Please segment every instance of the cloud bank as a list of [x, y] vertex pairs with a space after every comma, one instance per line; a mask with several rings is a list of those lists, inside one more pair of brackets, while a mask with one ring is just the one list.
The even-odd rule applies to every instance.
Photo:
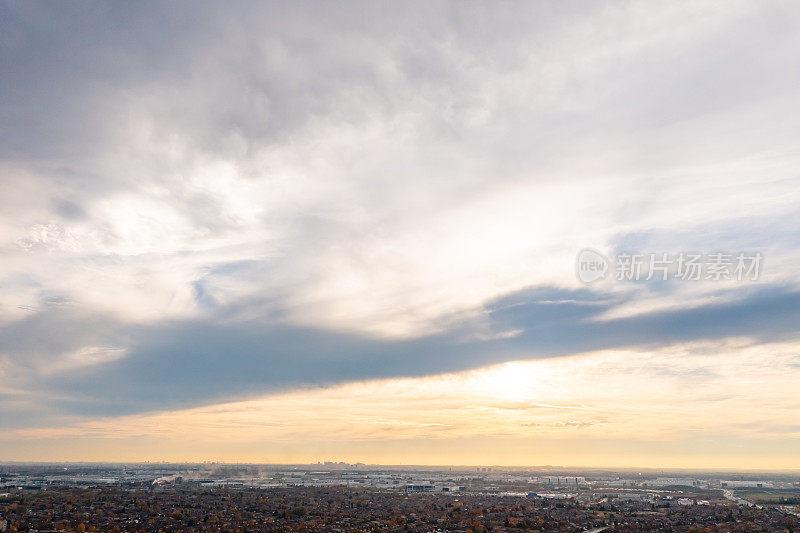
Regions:
[[[0, 4], [0, 182], [0, 382], [1, 428], [21, 428], [102, 415], [120, 415], [201, 406], [293, 389], [380, 378], [419, 377], [466, 370], [512, 360], [559, 357], [610, 348], [641, 347], [651, 349], [696, 341], [746, 337], [753, 345], [797, 338], [800, 289], [797, 284], [800, 126], [793, 113], [800, 102], [798, 7], [789, 3], [694, 2], [647, 8], [633, 3], [477, 5], [442, 2], [405, 5], [276, 3], [62, 4], [7, 2]], [[615, 283], [583, 287], [574, 276], [575, 253], [587, 246], [604, 252], [761, 251], [766, 259], [762, 278], [754, 283]]]

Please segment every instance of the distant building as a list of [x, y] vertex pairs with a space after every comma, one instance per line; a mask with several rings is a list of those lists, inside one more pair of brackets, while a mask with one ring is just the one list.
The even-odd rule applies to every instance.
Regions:
[[418, 484], [410, 483], [406, 485], [406, 493], [419, 493], [442, 492], [458, 492], [466, 489], [464, 486], [445, 485], [423, 484]]
[[641, 483], [645, 485], [662, 487], [667, 486], [699, 486], [701, 481], [691, 478], [681, 478], [659, 477], [654, 480], [645, 480]]
[[773, 483], [769, 481], [745, 480], [723, 480], [720, 484], [724, 487], [737, 488], [741, 487], [754, 488], [773, 488]]
[[619, 486], [620, 487], [632, 487], [637, 485], [638, 483], [636, 480], [622, 479], [620, 480], [603, 481], [602, 485], [606, 486], [615, 487]]
[[623, 492], [612, 496], [614, 499], [625, 502], [626, 501], [639, 501], [637, 502], [651, 501], [654, 499], [654, 495], [650, 493], [644, 492]]
[[433, 484], [406, 484], [406, 492], [412, 493], [425, 492], [435, 492], [436, 488]]
[[585, 478], [581, 476], [544, 476], [538, 478], [538, 482], [541, 483], [557, 485], [568, 485], [585, 484]]

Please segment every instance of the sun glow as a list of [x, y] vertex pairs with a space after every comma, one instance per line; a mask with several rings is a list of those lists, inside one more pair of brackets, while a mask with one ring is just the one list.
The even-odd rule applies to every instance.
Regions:
[[[334, 452], [376, 462], [395, 460], [407, 463], [477, 461], [498, 464], [536, 464], [544, 455], [560, 464], [636, 464], [729, 466], [751, 464], [766, 468], [797, 467], [794, 389], [800, 374], [796, 343], [755, 346], [743, 341], [716, 352], [704, 343], [654, 351], [601, 351], [565, 358], [511, 362], [464, 372], [414, 378], [375, 380], [277, 393], [253, 399], [173, 411], [86, 420], [51, 428], [22, 428], [0, 435], [0, 445], [20, 443], [12, 452], [21, 459], [36, 456], [55, 460], [76, 459], [88, 447], [107, 460], [145, 459], [156, 452], [175, 460], [312, 461]], [[698, 456], [694, 447], [701, 444], [715, 452]], [[749, 382], [743, 389], [740, 369], [746, 369]], [[52, 443], [71, 442], [74, 452]], [[652, 442], [652, 452], [642, 447]]]
[[505, 401], [533, 401], [541, 388], [537, 385], [541, 377], [540, 369], [532, 365], [518, 362], [509, 362], [485, 370], [476, 376], [477, 386], [490, 398]]

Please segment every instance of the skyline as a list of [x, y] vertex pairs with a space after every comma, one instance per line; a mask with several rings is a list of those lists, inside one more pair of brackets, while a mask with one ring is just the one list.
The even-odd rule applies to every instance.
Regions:
[[800, 124], [794, 113], [800, 102], [800, 6], [790, 2], [679, 2], [659, 7], [631, 2], [474, 4], [450, 2], [392, 4], [230, 3], [63, 3], [0, 1], [0, 407], [0, 461], [219, 461], [309, 464], [325, 458], [375, 464], [401, 464], [800, 470], [800, 282]]

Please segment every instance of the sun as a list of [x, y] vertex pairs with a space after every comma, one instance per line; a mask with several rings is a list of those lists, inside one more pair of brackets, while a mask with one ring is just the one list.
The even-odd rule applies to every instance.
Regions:
[[534, 399], [538, 390], [539, 374], [533, 364], [525, 362], [509, 362], [488, 368], [479, 372], [476, 386], [483, 394], [493, 399], [507, 401], [528, 401]]

